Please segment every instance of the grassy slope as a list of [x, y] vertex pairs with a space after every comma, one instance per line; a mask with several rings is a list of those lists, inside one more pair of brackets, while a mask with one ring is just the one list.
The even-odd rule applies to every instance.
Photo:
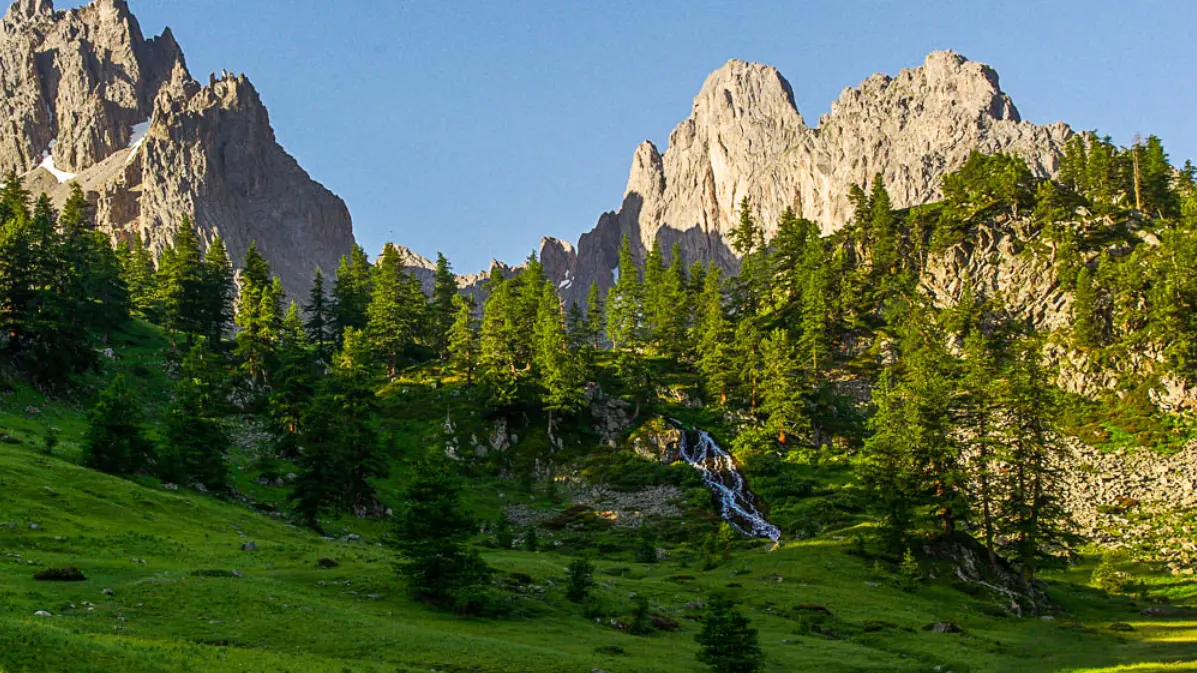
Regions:
[[[76, 467], [83, 403], [49, 402], [25, 388], [0, 397], [0, 431], [19, 443], [0, 442], [0, 671], [545, 671], [679, 672], [696, 670], [693, 636], [699, 626], [686, 606], [716, 589], [736, 595], [760, 632], [770, 671], [932, 670], [939, 664], [952, 671], [1197, 670], [1195, 660], [1197, 617], [1148, 619], [1126, 598], [1110, 598], [1083, 587], [1090, 569], [1082, 566], [1053, 577], [1052, 593], [1066, 612], [1052, 621], [988, 616], [979, 602], [940, 582], [908, 594], [872, 577], [870, 563], [847, 553], [848, 541], [829, 536], [790, 544], [778, 551], [748, 548], [710, 573], [670, 563], [647, 565], [599, 560], [599, 595], [628, 621], [629, 592], [639, 592], [682, 624], [682, 631], [637, 638], [590, 621], [561, 595], [568, 555], [546, 552], [487, 552], [486, 559], [499, 570], [527, 572], [547, 594], [531, 594], [522, 618], [474, 621], [432, 611], [407, 599], [391, 568], [391, 553], [376, 543], [381, 525], [361, 525], [364, 543], [330, 541], [235, 502], [118, 479]], [[108, 368], [132, 372], [150, 390], [162, 381], [152, 332], [143, 330], [116, 345], [125, 358]], [[1182, 604], [1197, 600], [1194, 580], [1147, 576], [1152, 592]], [[61, 584], [33, 581], [36, 569], [69, 565], [81, 567], [89, 581]], [[822, 625], [837, 637], [816, 636], [799, 626], [812, 613], [794, 608], [803, 603], [824, 605], [836, 616]], [[53, 458], [36, 452], [46, 424], [61, 428], [63, 442]], [[943, 619], [963, 626], [966, 635], [933, 634], [919, 627]], [[258, 487], [255, 496], [283, 501], [284, 490]], [[327, 555], [342, 562], [338, 569], [318, 570], [316, 560]], [[496, 498], [483, 488], [472, 494], [475, 507]], [[1133, 623], [1135, 631], [1117, 633], [1106, 628], [1114, 621]], [[408, 436], [431, 433], [429, 425], [412, 422]], [[597, 652], [605, 645], [623, 648], [621, 656]], [[208, 572], [238, 570], [240, 578]], [[36, 610], [48, 610], [54, 617], [34, 617]], [[628, 568], [620, 577], [601, 571]], [[251, 539], [257, 552], [240, 550]], [[42, 414], [23, 413], [32, 404]]]

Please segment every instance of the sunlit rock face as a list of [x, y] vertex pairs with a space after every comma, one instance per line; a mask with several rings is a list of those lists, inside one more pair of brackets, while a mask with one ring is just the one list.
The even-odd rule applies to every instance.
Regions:
[[276, 141], [265, 106], [247, 77], [223, 73], [202, 85], [190, 76], [181, 50], [168, 29], [159, 36], [146, 40], [124, 0], [97, 0], [76, 10], [56, 11], [49, 0], [17, 0], [6, 13], [0, 34], [0, 116], [0, 170], [18, 172], [32, 193], [46, 192], [60, 205], [75, 181], [94, 205], [98, 225], [116, 238], [143, 237], [157, 254], [170, 244], [180, 222], [189, 217], [206, 243], [222, 235], [236, 265], [254, 240], [293, 297], [305, 293], [317, 265], [331, 272], [354, 243], [349, 212], [342, 200], [313, 180]]
[[996, 71], [952, 52], [931, 53], [921, 66], [901, 71], [897, 76], [874, 75], [855, 88], [845, 89], [816, 127], [809, 127], [795, 106], [791, 85], [773, 67], [733, 60], [709, 76], [694, 101], [690, 116], [674, 129], [664, 154], [648, 141], [636, 149], [621, 209], [603, 214], [594, 229], [582, 235], [570, 266], [554, 264], [549, 275], [558, 284], [570, 277], [565, 299], [581, 301], [591, 281], [603, 288], [611, 286], [620, 240], [627, 235], [638, 258], [658, 239], [666, 255], [676, 242], [686, 263], [709, 260], [732, 272], [738, 265], [727, 236], [739, 218], [740, 199], [747, 197], [769, 236], [775, 233], [777, 218], [786, 207], [819, 223], [826, 234], [845, 225], [850, 217], [849, 186], [870, 182], [877, 173], [883, 175], [895, 205], [902, 208], [938, 199], [942, 174], [960, 167], [971, 151], [1015, 153], [1025, 159], [1037, 175], [1055, 175], [1064, 142], [1072, 132], [1063, 124], [1040, 126], [1021, 121], [1013, 102], [1000, 89]]

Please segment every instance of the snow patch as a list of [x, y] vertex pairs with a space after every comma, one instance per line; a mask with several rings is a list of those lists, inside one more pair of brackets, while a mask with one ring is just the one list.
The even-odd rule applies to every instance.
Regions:
[[47, 150], [41, 163], [40, 167], [45, 169], [55, 177], [60, 184], [75, 178], [77, 174], [64, 171], [57, 168], [54, 163], [53, 157], [50, 151], [54, 144], [52, 140], [50, 147]]
[[126, 164], [131, 162], [139, 149], [143, 144], [152, 120], [148, 120], [132, 126], [132, 132], [129, 145], [129, 153], [126, 159]]
[[559, 289], [566, 289], [572, 286], [572, 280], [567, 278], [558, 284]]

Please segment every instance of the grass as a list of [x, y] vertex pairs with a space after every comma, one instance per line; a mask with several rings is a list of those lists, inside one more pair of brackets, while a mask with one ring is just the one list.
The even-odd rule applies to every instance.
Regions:
[[[410, 599], [393, 571], [384, 521], [336, 520], [327, 539], [241, 501], [164, 488], [154, 479], [122, 480], [77, 466], [88, 398], [114, 370], [136, 377], [154, 417], [164, 401], [165, 377], [158, 334], [144, 326], [113, 341], [122, 358], [87, 379], [69, 396], [52, 400], [18, 385], [0, 398], [0, 476], [0, 671], [336, 671], [538, 673], [586, 672], [665, 673], [696, 671], [697, 605], [715, 591], [732, 595], [759, 631], [768, 671], [1016, 671], [1197, 671], [1197, 611], [1178, 609], [1169, 616], [1146, 618], [1141, 611], [1151, 603], [1089, 589], [1090, 561], [1046, 576], [1057, 610], [1051, 621], [1010, 616], [941, 578], [910, 592], [897, 588], [890, 565], [877, 577], [872, 560], [857, 556], [855, 539], [870, 532], [859, 516], [768, 553], [758, 541], [737, 543], [733, 557], [705, 572], [687, 530], [668, 538], [666, 561], [650, 565], [630, 562], [635, 533], [603, 532], [603, 539], [629, 538], [598, 558], [592, 613], [564, 599], [565, 568], [581, 549], [569, 535], [555, 551], [484, 550], [484, 558], [506, 578], [526, 573], [532, 584], [512, 591], [515, 615], [504, 619], [468, 619], [433, 610]], [[418, 370], [381, 394], [383, 430], [393, 439], [392, 477], [379, 486], [385, 502], [395, 503], [409, 458], [438, 436], [447, 409], [456, 425], [484, 438], [489, 421], [451, 390], [424, 380]], [[509, 481], [473, 469], [467, 504], [485, 521], [514, 499], [548, 510], [553, 504]], [[851, 487], [844, 465], [818, 469], [788, 465], [775, 483], [761, 483], [762, 491], [790, 492], [811, 486], [810, 502], [839, 497]], [[1138, 564], [1127, 568], [1153, 600], [1181, 607], [1197, 603], [1197, 581]], [[654, 610], [677, 620], [681, 630], [638, 637], [610, 628], [610, 618], [629, 623], [634, 594], [647, 596]], [[285, 503], [288, 488], [255, 484], [252, 463], [242, 462], [234, 471], [237, 489], [262, 502]], [[33, 575], [46, 568], [78, 567], [88, 578], [82, 582], [40, 582]], [[60, 428], [60, 444], [52, 457], [40, 453], [41, 440], [50, 425]], [[922, 628], [940, 620], [960, 625], [964, 634], [937, 634]], [[719, 425], [701, 410], [677, 408], [688, 422]], [[545, 441], [521, 427], [522, 443]], [[325, 556], [339, 562], [335, 569], [318, 566]], [[346, 532], [358, 533], [361, 542], [339, 541]], [[566, 445], [563, 451], [582, 455], [586, 447]], [[516, 449], [509, 458], [517, 464], [526, 458]], [[258, 551], [241, 550], [251, 540]]]

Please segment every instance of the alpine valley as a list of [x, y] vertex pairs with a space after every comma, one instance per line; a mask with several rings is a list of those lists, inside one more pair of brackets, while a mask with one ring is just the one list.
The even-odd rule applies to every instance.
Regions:
[[279, 145], [259, 94], [244, 74], [194, 79], [170, 30], [147, 39], [124, 0], [59, 10], [48, 0], [16, 0], [0, 23], [0, 439], [0, 671], [300, 671], [618, 673], [836, 671], [1197, 671], [1197, 172], [1152, 135], [1122, 147], [1096, 132], [1023, 121], [993, 68], [948, 51], [930, 53], [921, 65], [846, 88], [815, 126], [803, 120], [790, 85], [774, 67], [733, 60], [709, 75], [663, 152], [648, 141], [635, 148], [623, 200], [574, 243], [545, 237], [532, 257], [467, 276], [391, 242], [373, 258], [355, 242], [348, 208]]

